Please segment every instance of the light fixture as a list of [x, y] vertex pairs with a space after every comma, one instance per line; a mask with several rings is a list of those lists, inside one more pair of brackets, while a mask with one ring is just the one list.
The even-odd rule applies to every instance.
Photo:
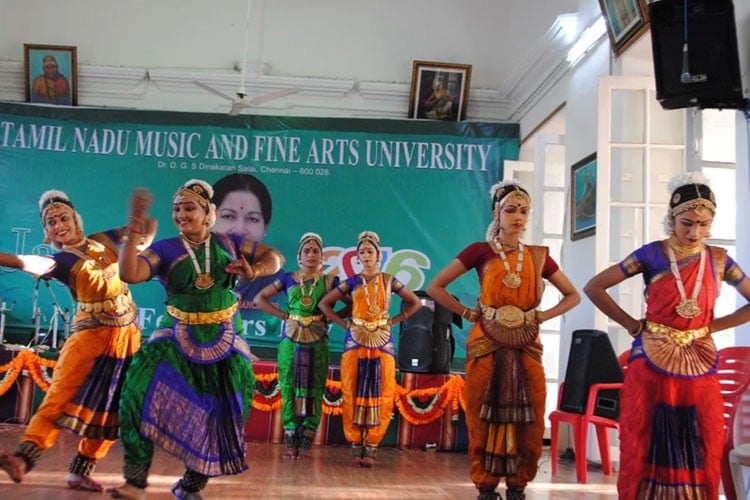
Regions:
[[598, 19], [581, 33], [578, 39], [569, 50], [566, 58], [569, 64], [572, 66], [602, 38], [606, 32], [606, 27], [604, 18], [600, 16]]

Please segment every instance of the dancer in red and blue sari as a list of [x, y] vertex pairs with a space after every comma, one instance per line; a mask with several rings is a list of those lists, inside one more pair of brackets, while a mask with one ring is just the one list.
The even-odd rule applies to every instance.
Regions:
[[[623, 500], [685, 498], [714, 500], [719, 498], [721, 455], [725, 438], [722, 396], [716, 371], [717, 351], [711, 334], [750, 320], [750, 304], [746, 304], [727, 316], [714, 318], [714, 309], [721, 282], [734, 286], [741, 295], [750, 301], [750, 281], [725, 249], [705, 244], [716, 210], [716, 197], [701, 174], [681, 174], [670, 183], [671, 198], [665, 224], [669, 239], [650, 243], [636, 250], [620, 263], [601, 272], [586, 285], [585, 292], [599, 309], [626, 329], [634, 338], [621, 396], [620, 429], [620, 470], [618, 480], [618, 498]], [[637, 274], [642, 274], [645, 282], [646, 315], [640, 321], [624, 311], [607, 293], [607, 289]]]

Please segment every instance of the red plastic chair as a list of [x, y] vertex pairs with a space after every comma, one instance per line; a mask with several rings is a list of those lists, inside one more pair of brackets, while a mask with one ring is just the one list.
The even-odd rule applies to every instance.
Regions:
[[[598, 416], [594, 414], [597, 399], [599, 391], [618, 389], [622, 388], [622, 383], [597, 383], [590, 386], [585, 412], [581, 414], [565, 411], [560, 409], [561, 398], [563, 393], [563, 384], [559, 387], [557, 409], [550, 413], [549, 418], [551, 425], [551, 471], [554, 476], [557, 471], [559, 423], [563, 422], [571, 425], [574, 439], [574, 445], [577, 482], [582, 483], [587, 483], [587, 447], [589, 424], [593, 424], [595, 428], [602, 462], [602, 470], [605, 475], [611, 475], [612, 469], [610, 450], [609, 429], [619, 430], [618, 422], [614, 419]], [[630, 349], [617, 356], [620, 365], [624, 372], [627, 366], [627, 360], [630, 354]]]
[[726, 437], [722, 458], [721, 471], [722, 482], [727, 500], [738, 500], [738, 496], [735, 490], [730, 466], [729, 455], [735, 444], [735, 418], [738, 409], [741, 405], [741, 400], [750, 385], [750, 346], [733, 346], [719, 350], [719, 360], [717, 368], [724, 404], [724, 421]]

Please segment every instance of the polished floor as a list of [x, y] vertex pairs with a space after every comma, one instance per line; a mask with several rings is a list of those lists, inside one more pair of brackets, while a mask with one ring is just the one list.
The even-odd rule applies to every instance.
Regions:
[[[470, 500], [476, 497], [476, 491], [468, 478], [468, 461], [464, 452], [417, 451], [381, 448], [375, 469], [351, 468], [349, 448], [341, 446], [314, 447], [311, 460], [291, 461], [281, 459], [281, 445], [249, 443], [248, 454], [249, 470], [240, 475], [211, 479], [203, 493], [203, 499], [244, 499], [265, 500], [288, 499], [405, 499]], [[56, 444], [43, 457], [37, 467], [19, 484], [12, 483], [4, 473], [0, 472], [0, 499], [47, 500], [99, 499], [108, 498], [106, 494], [80, 492], [68, 489], [65, 483], [68, 465], [76, 452], [77, 438], [69, 433], [62, 433]], [[546, 448], [537, 478], [527, 489], [527, 500], [567, 499], [612, 500], [617, 498], [615, 486], [616, 475], [604, 476], [594, 465], [589, 472], [589, 484], [576, 484], [573, 462], [560, 461], [556, 478], [551, 478], [548, 452]], [[182, 466], [176, 459], [158, 450], [152, 467], [147, 499], [171, 499], [170, 487], [182, 474]], [[121, 484], [122, 460], [120, 447], [116, 444], [109, 455], [99, 463], [94, 477], [107, 487]], [[25, 426], [0, 424], [0, 448], [13, 449], [21, 436]], [[498, 490], [504, 495], [504, 487]]]

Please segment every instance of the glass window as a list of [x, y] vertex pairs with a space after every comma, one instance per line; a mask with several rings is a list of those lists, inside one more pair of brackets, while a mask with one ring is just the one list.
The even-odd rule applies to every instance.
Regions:
[[701, 111], [702, 128], [701, 149], [701, 160], [709, 162], [717, 162], [736, 163], [735, 141], [736, 137], [735, 112], [728, 110], [706, 109]]
[[611, 197], [612, 201], [626, 202], [642, 202], [644, 197], [643, 181], [644, 177], [644, 148], [624, 148], [612, 147], [611, 154]]
[[611, 142], [618, 143], [629, 143], [644, 144], [646, 135], [645, 132], [645, 119], [646, 115], [645, 108], [645, 92], [642, 90], [613, 89], [611, 95]]
[[558, 191], [544, 191], [544, 205], [545, 209], [543, 214], [543, 233], [551, 235], [555, 234], [562, 235], [565, 211], [565, 193]]
[[735, 190], [736, 180], [736, 170], [727, 168], [717, 168], [703, 167], [703, 174], [711, 181], [712, 190], [716, 193], [717, 211], [711, 230], [711, 238], [725, 240], [736, 240], [736, 194]]

